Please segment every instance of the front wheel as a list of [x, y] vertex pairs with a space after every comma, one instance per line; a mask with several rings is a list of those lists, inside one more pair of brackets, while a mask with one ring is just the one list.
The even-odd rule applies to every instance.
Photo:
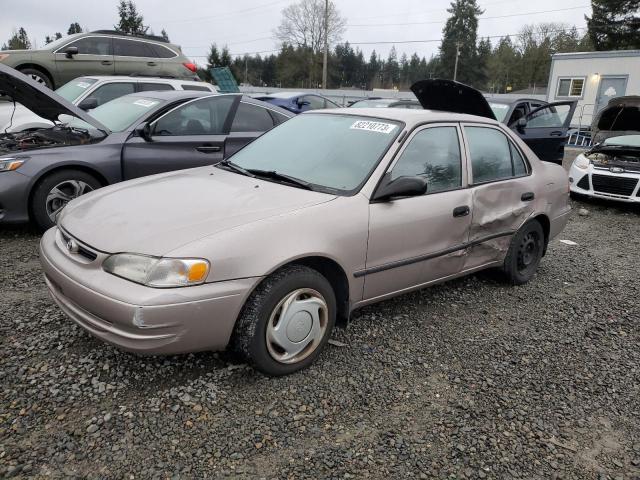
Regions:
[[45, 73], [38, 69], [32, 68], [25, 68], [18, 70], [22, 73], [38, 83], [50, 89], [53, 89], [53, 82], [49, 76]]
[[527, 223], [518, 230], [512, 240], [503, 266], [503, 270], [509, 282], [514, 285], [521, 285], [529, 282], [537, 270], [539, 264], [543, 255], [545, 240], [544, 232], [541, 225], [538, 221], [534, 220]]
[[265, 279], [256, 289], [248, 299], [237, 321], [232, 340], [233, 348], [257, 369], [268, 375], [277, 376], [289, 374], [309, 366], [317, 357], [327, 343], [336, 318], [336, 301], [333, 289], [327, 279], [317, 271], [301, 265], [293, 265], [281, 269]]
[[88, 173], [77, 170], [61, 170], [45, 177], [36, 187], [32, 196], [30, 208], [33, 220], [37, 227], [43, 231], [51, 227], [55, 224], [57, 216], [69, 201], [91, 191], [101, 187], [100, 182], [94, 177]]

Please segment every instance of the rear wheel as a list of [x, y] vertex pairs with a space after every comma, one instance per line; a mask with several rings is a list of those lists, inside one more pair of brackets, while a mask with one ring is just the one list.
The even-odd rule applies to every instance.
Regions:
[[50, 89], [53, 89], [53, 82], [50, 76], [38, 69], [32, 68], [22, 68], [18, 70], [24, 74], [28, 76], [33, 80], [40, 84], [45, 86]]
[[30, 207], [34, 223], [42, 230], [46, 230], [54, 225], [57, 217], [60, 212], [69, 201], [91, 191], [101, 187], [100, 182], [93, 176], [83, 171], [77, 170], [61, 170], [45, 177], [36, 187], [32, 196]]
[[233, 347], [250, 363], [257, 369], [266, 374], [275, 376], [286, 375], [307, 367], [316, 359], [326, 344], [335, 323], [336, 311], [336, 301], [334, 292], [328, 280], [316, 270], [303, 266], [293, 265], [281, 269], [265, 279], [255, 290], [245, 304], [236, 324], [232, 341]]
[[538, 266], [543, 255], [545, 242], [544, 232], [541, 225], [538, 221], [534, 220], [525, 224], [514, 236], [512, 240], [503, 266], [503, 270], [509, 282], [515, 285], [519, 285], [524, 284], [531, 280], [537, 270]]

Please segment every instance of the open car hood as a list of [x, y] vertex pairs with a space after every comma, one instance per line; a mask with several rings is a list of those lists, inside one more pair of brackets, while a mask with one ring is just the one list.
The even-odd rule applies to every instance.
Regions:
[[0, 64], [0, 96], [6, 96], [27, 108], [37, 115], [53, 122], [57, 121], [59, 116], [63, 114], [70, 115], [78, 118], [98, 129], [108, 133], [109, 129], [95, 119], [54, 92], [36, 82], [27, 76], [12, 68]]
[[455, 81], [442, 79], [427, 79], [418, 81], [411, 86], [411, 90], [425, 109], [475, 115], [489, 118], [494, 120], [496, 119], [486, 99], [480, 91], [469, 86]]
[[608, 137], [620, 134], [612, 132], [629, 132], [629, 134], [640, 131], [640, 96], [622, 96], [610, 100], [606, 106], [596, 115], [592, 123], [593, 140], [601, 140]]

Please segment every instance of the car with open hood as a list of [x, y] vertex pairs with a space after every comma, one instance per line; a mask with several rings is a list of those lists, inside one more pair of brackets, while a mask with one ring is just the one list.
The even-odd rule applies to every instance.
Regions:
[[604, 108], [602, 108], [594, 118], [591, 126], [592, 144], [597, 144], [610, 137], [615, 137], [629, 135], [637, 135], [640, 130], [640, 96], [635, 95], [633, 96], [624, 96], [611, 99]]
[[343, 323], [359, 307], [486, 268], [500, 268], [509, 282], [522, 285], [532, 278], [552, 239], [564, 228], [570, 212], [567, 175], [563, 167], [541, 161], [508, 127], [485, 117], [435, 111], [387, 108], [361, 109], [346, 108], [302, 113], [265, 134], [217, 165], [142, 178], [107, 187], [68, 202], [55, 225], [41, 239], [40, 256], [50, 293], [63, 311], [89, 333], [122, 349], [143, 353], [164, 354], [223, 349], [230, 345], [258, 369], [273, 376], [290, 373], [310, 365], [322, 351], [336, 322]]
[[144, 91], [120, 97], [95, 108], [89, 114], [33, 80], [13, 69], [0, 64], [0, 96], [22, 105], [38, 116], [55, 124], [51, 127], [13, 133], [0, 133], [0, 222], [24, 222], [31, 220], [43, 230], [52, 226], [58, 213], [69, 200], [92, 190], [120, 181], [163, 172], [211, 164], [221, 161], [276, 125], [289, 119], [292, 114], [275, 106], [238, 94], [220, 95], [210, 92], [188, 90], [174, 91]]
[[425, 109], [439, 110], [473, 114], [483, 116], [503, 122], [517, 134], [535, 153], [541, 160], [561, 164], [564, 156], [564, 150], [568, 137], [568, 133], [577, 102], [572, 100], [552, 103], [530, 101], [530, 99], [504, 100], [493, 97], [489, 100], [479, 91], [469, 86], [450, 80], [432, 79], [415, 82], [411, 89]]

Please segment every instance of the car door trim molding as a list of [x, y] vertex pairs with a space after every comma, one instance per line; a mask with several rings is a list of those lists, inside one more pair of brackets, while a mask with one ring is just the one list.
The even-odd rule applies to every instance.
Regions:
[[517, 230], [510, 230], [501, 232], [483, 237], [470, 241], [432, 253], [427, 254], [391, 262], [357, 271], [353, 273], [353, 277], [358, 278], [367, 275], [405, 266], [429, 260], [446, 255], [475, 246], [494, 239], [514, 235]]

